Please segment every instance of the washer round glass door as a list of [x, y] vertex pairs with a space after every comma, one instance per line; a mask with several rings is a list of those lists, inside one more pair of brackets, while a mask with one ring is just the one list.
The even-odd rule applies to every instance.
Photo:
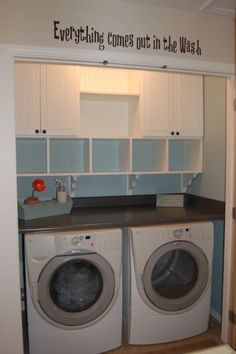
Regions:
[[113, 270], [107, 261], [101, 256], [95, 253], [89, 253], [87, 254], [78, 254], [70, 256], [57, 256], [50, 261], [43, 269], [39, 277], [38, 284], [38, 302], [42, 310], [50, 319], [59, 324], [69, 326], [79, 326], [90, 322], [96, 319], [104, 312], [111, 302], [113, 298], [115, 290], [115, 279]]
[[169, 242], [157, 249], [151, 256], [146, 264], [143, 276], [143, 284], [146, 295], [153, 305], [162, 310], [167, 311], [181, 311], [193, 305], [199, 298], [205, 290], [209, 276], [209, 269], [206, 257], [200, 248], [190, 242], [185, 241]]

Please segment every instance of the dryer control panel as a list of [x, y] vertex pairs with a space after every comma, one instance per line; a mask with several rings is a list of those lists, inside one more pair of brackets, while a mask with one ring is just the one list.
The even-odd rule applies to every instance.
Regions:
[[199, 226], [200, 227], [191, 227], [191, 224], [188, 228], [188, 226], [174, 229], [170, 229], [171, 235], [173, 238], [178, 240], [181, 239], [188, 240], [190, 241], [194, 239], [195, 240], [207, 240], [212, 238], [212, 234], [210, 230], [208, 228]]

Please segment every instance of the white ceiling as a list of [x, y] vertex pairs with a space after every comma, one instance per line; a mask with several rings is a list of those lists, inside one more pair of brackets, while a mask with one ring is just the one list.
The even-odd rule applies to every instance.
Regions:
[[115, 0], [120, 1], [139, 4], [153, 5], [172, 8], [190, 10], [190, 11], [205, 12], [226, 16], [235, 16], [236, 0]]

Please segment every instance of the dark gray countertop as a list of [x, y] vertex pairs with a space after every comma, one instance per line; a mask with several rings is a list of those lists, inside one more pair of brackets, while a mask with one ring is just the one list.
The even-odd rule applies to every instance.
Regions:
[[222, 202], [206, 198], [198, 197], [191, 195], [186, 195], [186, 202], [184, 208], [155, 207], [155, 195], [148, 196], [120, 197], [86, 198], [74, 199], [74, 206], [70, 214], [64, 215], [41, 218], [29, 220], [19, 220], [19, 230], [21, 233], [34, 232], [57, 231], [85, 230], [106, 228], [157, 225], [163, 224], [184, 223], [215, 220], [224, 220], [224, 203]]

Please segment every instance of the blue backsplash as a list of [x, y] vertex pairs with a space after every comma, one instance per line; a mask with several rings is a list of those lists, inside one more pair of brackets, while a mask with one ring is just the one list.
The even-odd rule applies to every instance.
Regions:
[[[77, 181], [74, 196], [79, 197], [113, 196], [124, 195], [128, 194], [127, 185], [128, 185], [127, 176], [123, 175], [105, 175], [95, 176], [81, 176], [77, 177]], [[143, 175], [138, 178], [133, 189], [133, 194], [145, 194], [168, 193], [177, 193], [181, 192], [181, 178], [180, 174], [168, 174], [166, 175]], [[68, 192], [69, 191], [70, 177], [64, 176], [52, 176], [48, 177], [41, 177], [45, 182], [47, 187], [44, 192], [39, 193], [38, 197], [42, 199], [53, 198], [55, 197], [55, 181], [57, 178], [63, 181], [67, 187]], [[18, 199], [24, 199], [30, 195], [32, 190], [32, 182], [36, 177], [17, 177]]]

